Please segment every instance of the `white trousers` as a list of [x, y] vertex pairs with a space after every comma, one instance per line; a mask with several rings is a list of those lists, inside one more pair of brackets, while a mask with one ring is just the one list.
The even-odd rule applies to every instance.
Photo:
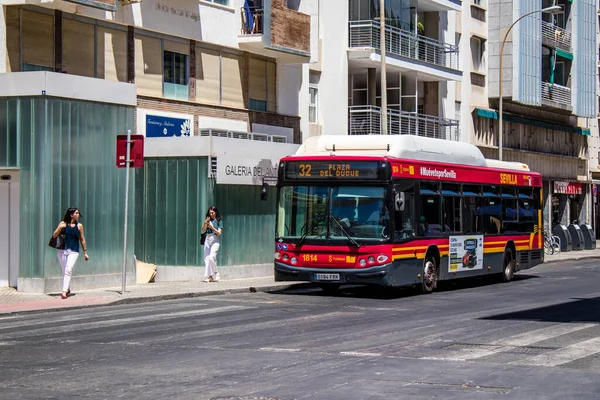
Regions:
[[205, 278], [210, 277], [214, 277], [218, 273], [217, 269], [216, 262], [217, 253], [220, 247], [220, 244], [217, 236], [213, 234], [206, 236], [204, 247], [204, 261], [205, 265], [204, 276]]
[[70, 284], [73, 268], [79, 256], [79, 252], [74, 252], [69, 249], [65, 250], [58, 250], [57, 253], [58, 257], [61, 267], [62, 271], [63, 279], [62, 291], [65, 292], [69, 290]]

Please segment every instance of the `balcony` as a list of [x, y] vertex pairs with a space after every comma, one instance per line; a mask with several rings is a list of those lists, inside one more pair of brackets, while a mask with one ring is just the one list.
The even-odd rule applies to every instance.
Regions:
[[547, 82], [542, 82], [542, 104], [545, 106], [556, 108], [569, 110], [572, 111], [572, 107], [571, 100], [572, 100], [571, 89], [567, 87]]
[[273, 0], [266, 3], [264, 7], [242, 7], [240, 11], [241, 19], [241, 27], [238, 42], [240, 49], [253, 53], [277, 59], [281, 63], [305, 63], [309, 61], [311, 53], [310, 46], [311, 16], [285, 7], [283, 0]]
[[[460, 141], [459, 128], [459, 121], [440, 117], [388, 109], [388, 134], [397, 135], [403, 135], [407, 134], [453, 141]], [[381, 134], [381, 107], [364, 105], [365, 106], [349, 106], [349, 135]]]
[[556, 48], [559, 48], [568, 52], [571, 52], [572, 38], [571, 32], [546, 21], [542, 21], [542, 43], [545, 45]]
[[[386, 26], [386, 49], [389, 63], [393, 67], [396, 63], [400, 70], [412, 71], [417, 70], [429, 76], [429, 80], [461, 80], [462, 74], [458, 69], [458, 47], [445, 43], [411, 32], [394, 27]], [[349, 21], [349, 34], [350, 59], [366, 58], [359, 53], [367, 51], [367, 57], [372, 61], [376, 61], [372, 53], [380, 49], [380, 24], [376, 21]]]

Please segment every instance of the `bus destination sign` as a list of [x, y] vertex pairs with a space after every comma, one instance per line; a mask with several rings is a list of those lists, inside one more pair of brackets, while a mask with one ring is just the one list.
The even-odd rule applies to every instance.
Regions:
[[362, 179], [373, 180], [379, 178], [379, 165], [378, 161], [346, 161], [308, 160], [306, 161], [289, 161], [285, 163], [285, 179], [326, 179], [330, 178], [337, 179], [354, 179], [358, 180]]

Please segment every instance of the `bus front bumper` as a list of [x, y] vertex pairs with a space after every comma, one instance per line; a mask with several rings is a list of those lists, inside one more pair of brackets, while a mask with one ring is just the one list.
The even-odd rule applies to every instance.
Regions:
[[389, 263], [382, 265], [368, 268], [352, 269], [311, 268], [296, 267], [277, 262], [275, 262], [274, 269], [274, 277], [275, 281], [300, 281], [320, 283], [347, 284], [372, 284], [388, 286], [394, 286], [392, 278], [392, 272], [393, 264]]

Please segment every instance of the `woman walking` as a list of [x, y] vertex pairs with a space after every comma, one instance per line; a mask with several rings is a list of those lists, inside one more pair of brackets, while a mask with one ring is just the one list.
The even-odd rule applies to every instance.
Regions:
[[89, 260], [85, 238], [83, 225], [79, 223], [80, 213], [78, 209], [71, 207], [66, 212], [63, 219], [58, 225], [52, 236], [53, 237], [58, 237], [64, 229], [65, 237], [65, 250], [58, 250], [58, 258], [62, 269], [63, 281], [61, 298], [66, 299], [70, 293], [70, 284], [73, 268], [79, 256], [80, 244], [83, 250], [85, 262]]
[[223, 224], [218, 210], [214, 205], [208, 209], [204, 223], [201, 230], [203, 234], [206, 233], [206, 236], [204, 246], [204, 258], [205, 266], [203, 283], [213, 282], [217, 282], [221, 279], [216, 267], [216, 259], [220, 244], [220, 237], [222, 233]]

